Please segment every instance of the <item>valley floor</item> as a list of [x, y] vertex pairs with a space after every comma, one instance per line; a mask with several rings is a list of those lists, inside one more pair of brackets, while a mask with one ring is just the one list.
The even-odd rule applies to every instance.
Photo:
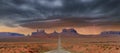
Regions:
[[[64, 38], [63, 36], [62, 41], [62, 43], [63, 49], [72, 53], [120, 53], [120, 37], [89, 37], [73, 38]], [[0, 42], [1, 40], [0, 45], [0, 53], [43, 53], [48, 51], [55, 50], [57, 46], [57, 39], [55, 38], [23, 38], [19, 39], [19, 42], [17, 38], [13, 39], [13, 38], [11, 39], [1, 39]]]

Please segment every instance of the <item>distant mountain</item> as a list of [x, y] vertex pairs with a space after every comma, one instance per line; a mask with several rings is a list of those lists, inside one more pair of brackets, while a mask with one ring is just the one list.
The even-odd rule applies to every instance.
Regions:
[[32, 32], [31, 37], [42, 37], [46, 36], [51, 37], [56, 37], [57, 35], [68, 36], [75, 36], [79, 35], [75, 29], [63, 29], [61, 33], [59, 33], [55, 31], [52, 33], [48, 34], [43, 30], [37, 30], [36, 32]]
[[58, 36], [56, 35], [61, 34], [55, 31], [54, 32], [49, 34], [51, 36]]
[[75, 29], [71, 28], [72, 29], [63, 29], [61, 33], [59, 34], [63, 35], [72, 36], [70, 35], [76, 36], [74, 35], [79, 35]]
[[0, 37], [5, 37], [16, 36], [14, 37], [18, 36], [16, 37], [20, 36], [24, 36], [26, 35], [17, 33], [5, 32], [0, 32]]
[[45, 36], [48, 34], [43, 30], [37, 30], [36, 32], [32, 32], [31, 36], [34, 37]]
[[120, 31], [104, 31], [103, 33], [102, 31], [100, 35], [107, 36], [109, 35], [110, 37], [110, 35], [115, 36], [116, 35], [120, 35]]

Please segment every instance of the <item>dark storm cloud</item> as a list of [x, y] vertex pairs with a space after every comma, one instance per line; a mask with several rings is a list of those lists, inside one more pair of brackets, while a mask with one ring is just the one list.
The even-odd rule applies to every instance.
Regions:
[[76, 17], [72, 18], [68, 17], [70, 18], [55, 19], [48, 20], [34, 21], [32, 20], [31, 22], [31, 20], [24, 22], [25, 21], [21, 21], [25, 23], [23, 24], [21, 24], [21, 26], [35, 29], [42, 28], [49, 28], [62, 27], [81, 27], [94, 26], [107, 26], [112, 27], [112, 26], [116, 27], [120, 26], [120, 21], [119, 21], [112, 19], [107, 20], [109, 19], [107, 18], [86, 18], [88, 17], [82, 18], [76, 18], [78, 17], [74, 18]]
[[[69, 26], [71, 26], [71, 24], [65, 24], [68, 23], [73, 23], [72, 25], [76, 24], [77, 25], [89, 23], [87, 24], [90, 24], [95, 22], [98, 23], [106, 22], [110, 22], [114, 23], [115, 22], [119, 22], [120, 20], [120, 10], [119, 12], [120, 6], [120, 1], [118, 0], [68, 0], [70, 1], [66, 0], [0, 0], [0, 20], [1, 24], [3, 24], [9, 26], [15, 26], [23, 24], [39, 22], [39, 23], [43, 23], [40, 21], [53, 20], [55, 19], [59, 19], [65, 22], [60, 24], [63, 24]], [[72, 16], [72, 20], [71, 18]], [[111, 21], [115, 21], [113, 22]]]
[[65, 18], [61, 19], [57, 19], [47, 20], [41, 21], [29, 22], [25, 22], [27, 23], [20, 25], [24, 27], [35, 28], [49, 28], [62, 27], [75, 27], [78, 26], [76, 27], [82, 26], [86, 26], [87, 25], [88, 26], [89, 25], [87, 21], [88, 19], [86, 21], [86, 18], [78, 19], [80, 18]]

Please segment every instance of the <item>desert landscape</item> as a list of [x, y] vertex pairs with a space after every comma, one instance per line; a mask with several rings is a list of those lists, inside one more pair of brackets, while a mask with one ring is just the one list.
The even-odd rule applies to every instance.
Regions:
[[45, 35], [47, 34], [42, 30], [36, 32], [32, 32], [34, 33], [30, 36], [23, 36], [11, 37], [7, 38], [9, 37], [4, 37], [4, 39], [1, 38], [0, 41], [0, 53], [9, 53], [7, 52], [12, 53], [42, 53], [56, 49], [57, 49], [58, 35], [61, 35], [61, 41], [62, 45], [61, 43], [63, 49], [68, 51], [72, 53], [119, 53], [120, 51], [120, 38], [119, 40], [120, 36], [119, 33], [114, 31], [114, 34], [112, 30], [112, 33], [108, 32], [102, 32], [101, 34], [97, 35], [81, 35], [77, 33], [75, 29], [64, 29], [63, 32], [60, 33], [54, 32], [50, 34]]
[[[74, 38], [74, 41], [77, 41], [75, 42], [71, 42], [73, 41], [72, 39], [68, 41], [61, 41], [63, 42], [62, 45], [64, 49], [71, 52], [72, 53], [119, 53], [120, 51], [120, 43], [116, 42], [103, 42], [105, 41], [101, 42], [97, 42], [97, 41], [97, 39], [93, 39], [94, 40], [96, 40], [96, 41], [91, 42], [93, 41], [86, 41], [85, 39], [81, 39], [77, 40], [79, 39], [75, 40]], [[45, 43], [39, 42], [0, 42], [0, 53], [9, 53], [7, 52], [12, 53], [42, 53], [52, 50], [56, 49], [57, 45], [57, 43], [55, 42], [49, 41], [53, 43], [49, 43], [45, 42], [47, 43], [43, 42]], [[87, 40], [91, 40], [91, 39], [87, 39]], [[50, 40], [45, 40], [48, 41]]]
[[0, 53], [120, 53], [120, 0], [0, 0]]

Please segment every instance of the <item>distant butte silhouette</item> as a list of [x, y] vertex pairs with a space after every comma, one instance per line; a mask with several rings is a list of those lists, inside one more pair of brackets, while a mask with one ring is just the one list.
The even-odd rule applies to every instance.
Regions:
[[76, 30], [72, 28], [73, 29], [63, 29], [61, 33], [59, 33], [55, 31], [52, 33], [48, 34], [43, 30], [37, 30], [36, 32], [32, 32], [31, 36], [44, 36], [48, 35], [51, 36], [55, 36], [59, 34], [66, 36], [74, 36], [79, 35]]
[[[39, 28], [36, 32], [32, 32], [31, 36], [33, 37], [37, 37], [41, 36], [39, 37], [44, 36], [49, 36], [53, 37], [58, 35], [67, 36], [77, 36], [82, 35], [84, 34], [80, 34], [73, 28], [69, 28], [71, 29], [63, 29], [61, 33], [59, 33], [55, 31], [52, 33], [48, 34], [44, 31], [46, 30], [39, 30]], [[116, 35], [120, 35], [120, 31], [104, 31], [99, 34], [97, 35], [103, 36], [107, 36]]]
[[120, 35], [120, 31], [104, 31], [103, 33], [102, 31], [100, 35], [108, 36], [109, 34], [109, 36], [112, 35]]
[[18, 33], [6, 32], [0, 32], [0, 36], [5, 37], [10, 37], [11, 36], [15, 37], [22, 36], [26, 36], [23, 34]]

